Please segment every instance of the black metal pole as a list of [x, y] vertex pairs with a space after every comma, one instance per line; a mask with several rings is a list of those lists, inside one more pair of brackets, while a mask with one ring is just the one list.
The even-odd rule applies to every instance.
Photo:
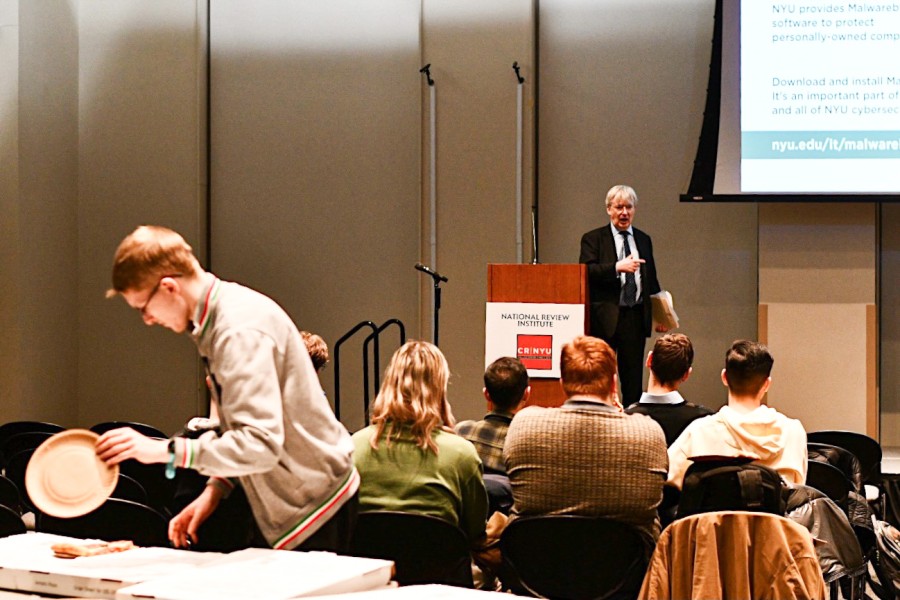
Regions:
[[441, 302], [441, 293], [440, 282], [448, 282], [448, 278], [438, 273], [421, 263], [416, 263], [414, 266], [415, 269], [429, 275], [433, 278], [434, 288], [434, 313], [433, 336], [433, 343], [437, 346], [439, 342], [439, 313]]

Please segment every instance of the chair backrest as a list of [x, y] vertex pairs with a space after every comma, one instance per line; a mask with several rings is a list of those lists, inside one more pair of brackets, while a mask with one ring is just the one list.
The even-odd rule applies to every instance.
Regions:
[[147, 504], [164, 514], [170, 514], [176, 488], [176, 481], [165, 476], [165, 466], [161, 464], [145, 464], [133, 459], [128, 459], [119, 464], [121, 473], [137, 481], [144, 489], [147, 495]]
[[8, 438], [20, 433], [31, 432], [44, 432], [54, 434], [62, 431], [66, 428], [56, 424], [34, 421], [13, 421], [0, 425], [0, 446]]
[[359, 514], [352, 542], [351, 554], [363, 557], [393, 560], [396, 568], [395, 580], [401, 585], [434, 583], [473, 588], [469, 544], [462, 530], [445, 520], [427, 515], [390, 511], [368, 511]]
[[807, 438], [808, 442], [829, 444], [843, 448], [853, 453], [859, 461], [862, 473], [863, 482], [875, 485], [879, 484], [881, 480], [882, 449], [879, 443], [871, 437], [856, 432], [835, 430], [824, 430], [808, 433]]
[[823, 493], [846, 512], [848, 504], [848, 494], [853, 489], [852, 484], [842, 471], [829, 463], [809, 459], [807, 470], [806, 485], [810, 486]]
[[9, 457], [20, 451], [30, 449], [35, 449], [54, 434], [47, 432], [40, 432], [35, 431], [31, 432], [23, 432], [15, 434], [4, 439], [0, 444], [0, 453], [2, 456]]
[[23, 510], [21, 496], [18, 486], [5, 476], [0, 475], [0, 505], [8, 507], [18, 514], [22, 514]]
[[89, 430], [101, 435], [107, 431], [114, 429], [125, 427], [129, 427], [146, 436], [154, 438], [167, 438], [170, 437], [155, 427], [143, 423], [124, 421], [109, 421], [92, 425]]
[[12, 535], [27, 533], [27, 528], [20, 515], [8, 507], [0, 504], [0, 537], [6, 537]]
[[549, 598], [582, 599], [599, 599], [630, 592], [636, 595], [644, 576], [651, 545], [633, 526], [606, 518], [566, 515], [549, 515], [515, 518], [509, 523], [501, 536], [500, 546], [505, 566], [511, 570], [530, 593]]
[[19, 492], [21, 500], [23, 504], [23, 509], [30, 510], [36, 510], [28, 494], [25, 484], [25, 475], [28, 463], [36, 449], [33, 448], [20, 451], [8, 458], [4, 472], [6, 477], [15, 485]]
[[118, 477], [116, 486], [112, 492], [111, 497], [128, 500], [142, 504], [149, 505], [147, 493], [143, 486], [136, 480], [129, 476], [120, 472]]
[[734, 464], [727, 461], [715, 461], [711, 462], [698, 462], [691, 465], [685, 475], [677, 512], [678, 518], [700, 513], [728, 510], [741, 510], [755, 512], [765, 512], [783, 516], [785, 512], [784, 494], [785, 486], [779, 474], [772, 469], [758, 464]]
[[69, 519], [59, 518], [44, 514], [37, 514], [35, 526], [36, 531], [80, 538], [98, 539], [107, 541], [130, 540], [139, 546], [168, 546], [168, 519], [151, 507], [124, 499], [110, 498], [97, 509], [83, 516]]
[[862, 494], [863, 493], [863, 479], [861, 466], [855, 455], [851, 452], [841, 447], [823, 443], [807, 442], [808, 455], [808, 459], [828, 463], [841, 470], [851, 483], [855, 491]]

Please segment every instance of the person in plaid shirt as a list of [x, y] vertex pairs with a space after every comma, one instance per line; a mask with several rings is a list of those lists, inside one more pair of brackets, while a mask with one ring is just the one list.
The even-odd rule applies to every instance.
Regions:
[[526, 367], [516, 358], [504, 357], [498, 359], [489, 365], [485, 372], [483, 393], [489, 404], [490, 412], [480, 421], [469, 420], [457, 423], [456, 432], [474, 444], [483, 463], [485, 474], [506, 475], [506, 468], [503, 458], [503, 447], [509, 425], [520, 406], [527, 402], [531, 391]]

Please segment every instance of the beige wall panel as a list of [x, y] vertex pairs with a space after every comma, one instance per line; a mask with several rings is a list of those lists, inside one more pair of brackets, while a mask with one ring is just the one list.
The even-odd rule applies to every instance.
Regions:
[[0, 222], [0, 280], [4, 283], [0, 294], [0, 331], [5, 332], [0, 338], [0, 397], [0, 420], [5, 421], [22, 418], [24, 404], [22, 396], [22, 379], [16, 376], [22, 369], [21, 355], [22, 329], [20, 322], [21, 295], [20, 286], [22, 274], [19, 223], [19, 156], [18, 149], [19, 127], [18, 121], [19, 103], [18, 99], [19, 45], [19, 0], [0, 0], [0, 166]]
[[826, 429], [844, 429], [866, 433], [867, 417], [866, 407], [867, 357], [867, 306], [863, 304], [778, 303], [768, 305], [768, 344], [775, 359], [772, 375], [773, 383], [768, 394], [768, 403], [783, 413], [801, 420], [807, 431]]
[[634, 223], [652, 236], [661, 285], [672, 292], [684, 333], [691, 337], [696, 350], [693, 375], [681, 389], [690, 400], [715, 408], [725, 400], [719, 376], [727, 346], [736, 338], [755, 338], [757, 305], [757, 207], [753, 204], [682, 204], [677, 195], [686, 190], [695, 155], [705, 101], [711, 46], [714, 3], [697, 0], [595, 2], [591, 0], [545, 0], [540, 3], [539, 189], [541, 262], [577, 262], [581, 234], [608, 221], [603, 205], [606, 191], [616, 183], [632, 184], [640, 198]]
[[77, 414], [77, 314], [77, 139], [78, 42], [74, 0], [20, 3], [19, 108], [19, 177], [18, 216], [21, 274], [17, 312], [22, 338], [17, 375], [20, 381], [23, 416], [72, 425]]
[[[400, 318], [417, 338], [418, 275], [413, 266], [418, 258], [419, 226], [420, 62], [419, 45], [420, 3], [412, 0], [381, 1], [343, 0], [339, 2], [268, 0], [260, 2], [223, 1], [212, 4], [212, 268], [221, 276], [248, 284], [275, 298], [301, 327], [321, 334], [330, 346], [359, 321]], [[342, 420], [352, 431], [362, 425], [361, 351], [363, 334], [342, 348]], [[397, 346], [397, 330], [389, 330], [382, 353], [389, 356]], [[332, 397], [333, 366], [323, 374], [327, 392]]]
[[118, 299], [106, 300], [113, 254], [120, 240], [137, 225], [148, 223], [165, 225], [180, 231], [201, 254], [204, 247], [203, 183], [205, 102], [198, 86], [204, 79], [205, 2], [174, 0], [83, 0], [78, 3], [79, 45], [79, 165], [78, 232], [79, 422], [84, 425], [112, 419], [144, 421], [167, 431], [175, 431], [200, 410], [203, 394], [194, 344], [185, 336], [177, 336], [159, 327], [145, 328], [138, 314]]
[[[478, 0], [426, 0], [423, 4], [423, 63], [430, 63], [436, 90], [437, 150], [437, 257], [433, 266], [450, 280], [443, 286], [439, 343], [447, 357], [452, 372], [450, 398], [457, 418], [480, 418], [486, 409], [482, 394], [484, 365], [484, 304], [486, 300], [487, 263], [516, 263], [516, 129], [517, 81], [511, 65], [518, 61], [524, 79], [524, 159], [523, 212], [529, 211], [532, 200], [532, 160], [535, 14], [532, 0], [508, 0], [489, 2]], [[431, 263], [428, 221], [429, 191], [429, 89], [423, 82], [423, 227], [422, 262]], [[432, 340], [432, 279], [422, 276], [422, 330]], [[525, 221], [525, 260], [530, 259], [530, 219]]]
[[866, 203], [848, 204], [803, 203], [799, 204], [764, 204], [760, 206], [760, 303], [798, 302], [803, 303], [875, 303], [875, 267], [876, 245], [875, 205]]

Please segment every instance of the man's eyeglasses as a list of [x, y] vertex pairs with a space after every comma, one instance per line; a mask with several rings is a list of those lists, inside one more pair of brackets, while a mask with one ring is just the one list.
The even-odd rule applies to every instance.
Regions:
[[138, 309], [142, 316], [146, 316], [146, 311], [151, 301], [158, 291], [160, 287], [162, 279], [167, 277], [174, 278], [181, 277], [181, 274], [174, 274], [161, 277], [151, 291], [150, 294], [144, 304]]

